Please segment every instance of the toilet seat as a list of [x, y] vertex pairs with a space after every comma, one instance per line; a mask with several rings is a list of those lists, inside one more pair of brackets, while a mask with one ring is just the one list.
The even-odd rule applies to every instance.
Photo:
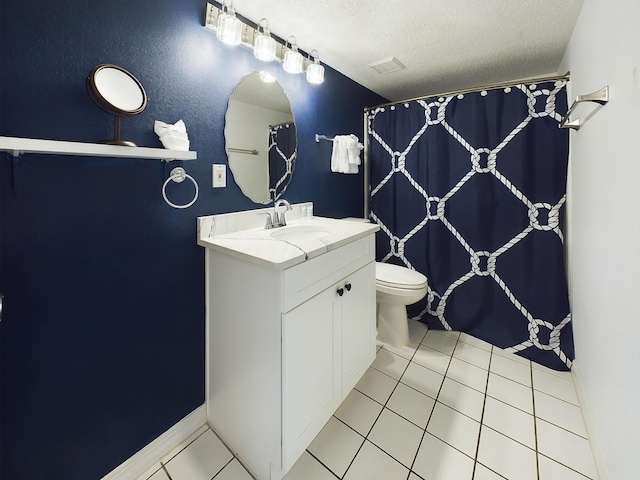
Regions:
[[386, 263], [376, 262], [376, 282], [377, 286], [389, 289], [421, 290], [427, 287], [427, 278], [422, 274], [414, 270], [408, 268]]

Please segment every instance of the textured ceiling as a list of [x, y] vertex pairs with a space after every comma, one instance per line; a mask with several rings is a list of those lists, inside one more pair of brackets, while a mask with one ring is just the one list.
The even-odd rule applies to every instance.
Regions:
[[[317, 48], [321, 61], [391, 101], [395, 101], [447, 91], [565, 72], [557, 71], [584, 0], [265, 0], [234, 0], [234, 6], [239, 14], [257, 23], [263, 17], [268, 19], [272, 33], [285, 39], [294, 34], [300, 48], [308, 52]], [[378, 73], [369, 64], [395, 56], [407, 69], [385, 74]]]

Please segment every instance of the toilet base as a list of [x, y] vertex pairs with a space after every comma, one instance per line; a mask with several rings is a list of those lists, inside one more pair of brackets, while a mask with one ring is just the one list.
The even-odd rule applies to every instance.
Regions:
[[405, 346], [409, 344], [408, 318], [405, 304], [378, 303], [377, 308], [377, 331], [378, 329], [377, 339], [381, 342], [394, 346]]

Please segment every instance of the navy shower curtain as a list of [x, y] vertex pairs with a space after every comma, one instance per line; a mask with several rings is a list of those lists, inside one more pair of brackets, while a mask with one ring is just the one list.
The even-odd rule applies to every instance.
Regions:
[[371, 218], [382, 227], [376, 240], [377, 260], [406, 266], [422, 273], [428, 278], [428, 293], [426, 299], [408, 308], [410, 316], [426, 323], [432, 328], [462, 331], [554, 369], [570, 369], [574, 351], [564, 260], [563, 233], [568, 155], [568, 130], [557, 128], [562, 116], [567, 110], [566, 81], [526, 84], [414, 101], [389, 107], [379, 107], [368, 112], [371, 185]]
[[269, 189], [271, 200], [275, 201], [282, 195], [288, 184], [293, 170], [297, 146], [295, 125], [291, 122], [272, 126], [269, 126], [269, 148], [268, 152], [269, 162]]

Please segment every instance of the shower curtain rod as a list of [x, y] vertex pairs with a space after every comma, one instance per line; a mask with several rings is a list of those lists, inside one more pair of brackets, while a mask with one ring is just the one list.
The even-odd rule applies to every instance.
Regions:
[[365, 107], [364, 111], [367, 112], [379, 108], [415, 101], [440, 96], [448, 96], [471, 92], [479, 90], [485, 90], [499, 88], [503, 88], [521, 84], [534, 83], [539, 83], [558, 80], [569, 80], [570, 76], [570, 72], [568, 72], [564, 75], [526, 79], [521, 80], [476, 87], [432, 94], [383, 104], [372, 107]]

